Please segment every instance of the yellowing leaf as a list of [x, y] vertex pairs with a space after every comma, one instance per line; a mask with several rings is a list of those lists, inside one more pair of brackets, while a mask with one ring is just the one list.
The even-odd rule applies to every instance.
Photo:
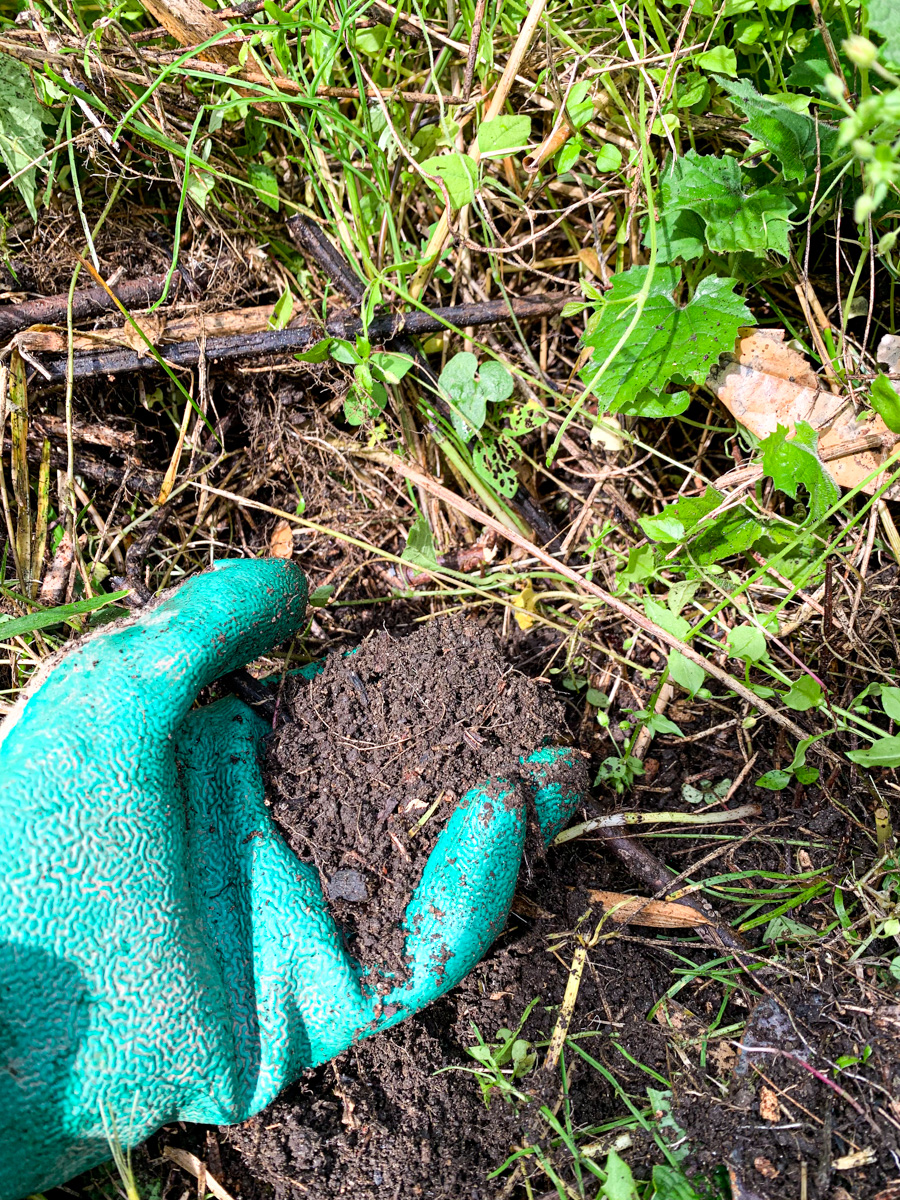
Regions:
[[515, 609], [514, 616], [519, 627], [524, 631], [530, 630], [535, 622], [536, 601], [537, 597], [529, 581], [512, 603]]

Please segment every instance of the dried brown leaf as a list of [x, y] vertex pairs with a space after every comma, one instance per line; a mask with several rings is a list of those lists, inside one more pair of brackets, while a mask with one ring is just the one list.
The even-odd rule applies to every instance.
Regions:
[[760, 1115], [762, 1119], [770, 1123], [777, 1123], [781, 1118], [781, 1112], [778, 1097], [774, 1090], [764, 1084], [760, 1089], [759, 1100], [759, 1105]]
[[292, 557], [294, 548], [293, 537], [293, 526], [286, 520], [282, 519], [277, 522], [269, 538], [269, 554], [273, 557], [287, 559]]
[[710, 924], [709, 920], [701, 913], [689, 906], [673, 902], [646, 900], [627, 894], [591, 889], [589, 893], [590, 902], [600, 904], [616, 923], [630, 923], [659, 928], [682, 928]]

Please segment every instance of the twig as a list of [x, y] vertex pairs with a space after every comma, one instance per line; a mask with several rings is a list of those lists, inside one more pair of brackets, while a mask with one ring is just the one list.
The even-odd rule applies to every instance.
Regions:
[[[561, 293], [522, 298], [507, 302], [502, 300], [379, 316], [370, 321], [367, 330], [370, 341], [385, 343], [401, 336], [440, 332], [449, 327], [481, 326], [498, 324], [513, 317], [521, 321], [557, 314], [574, 296]], [[355, 312], [341, 311], [330, 316], [323, 326], [310, 320], [289, 329], [210, 338], [204, 344], [208, 361], [290, 353], [304, 350], [320, 339], [328, 336], [351, 340], [363, 331], [363, 323]], [[79, 379], [157, 369], [158, 363], [154, 357], [124, 349], [76, 354], [73, 361], [73, 378]], [[160, 348], [159, 357], [173, 367], [189, 368], [199, 364], [202, 354], [200, 342], [190, 341]], [[43, 380], [37, 373], [29, 379], [30, 386], [39, 388], [64, 382], [66, 375], [66, 358], [53, 356], [44, 360], [47, 378]]]
[[[64, 325], [66, 321], [68, 294], [63, 293], [0, 308], [0, 339], [8, 338], [16, 332], [35, 324]], [[153, 303], [163, 295], [167, 275], [160, 274], [118, 284], [112, 290], [117, 299], [128, 308], [141, 308]], [[73, 321], [81, 321], [114, 310], [115, 302], [103, 288], [97, 286], [77, 290], [73, 296], [72, 315]], [[181, 280], [180, 272], [176, 270], [172, 277], [173, 290]]]
[[486, 0], [477, 0], [473, 19], [472, 30], [464, 75], [462, 95], [463, 100], [467, 102], [470, 98], [485, 9]]

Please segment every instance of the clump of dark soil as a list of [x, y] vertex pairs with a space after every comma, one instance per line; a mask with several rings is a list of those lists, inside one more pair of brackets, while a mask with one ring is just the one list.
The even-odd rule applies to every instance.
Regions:
[[333, 914], [345, 932], [350, 953], [366, 967], [384, 967], [396, 977], [405, 969], [403, 916], [435, 841], [461, 798], [474, 786], [499, 777], [514, 784], [522, 773], [521, 759], [537, 748], [561, 738], [564, 710], [549, 688], [515, 671], [505, 658], [495, 635], [471, 619], [445, 618], [432, 620], [403, 638], [384, 631], [369, 638], [353, 654], [331, 655], [315, 679], [291, 678], [280, 701], [287, 718], [269, 744], [266, 766], [267, 787], [275, 819], [297, 856], [316, 865]]

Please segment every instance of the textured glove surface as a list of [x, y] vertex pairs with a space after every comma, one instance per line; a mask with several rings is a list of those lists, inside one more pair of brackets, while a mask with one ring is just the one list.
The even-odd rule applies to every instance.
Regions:
[[[302, 1070], [333, 1057], [355, 1040], [400, 1021], [450, 988], [478, 961], [503, 926], [513, 893], [526, 833], [521, 789], [496, 780], [468, 792], [440, 837], [407, 913], [412, 977], [380, 1000], [368, 991], [330, 916], [314, 869], [298, 861], [281, 840], [266, 809], [257, 752], [267, 727], [251, 710], [233, 698], [190, 713], [197, 692], [223, 674], [257, 657], [295, 632], [303, 618], [307, 583], [298, 568], [279, 560], [230, 561], [189, 581], [150, 613], [87, 639], [50, 671], [0, 728], [0, 1200], [46, 1189], [109, 1157], [107, 1129], [129, 1146], [175, 1118], [229, 1124], [256, 1113]], [[527, 764], [545, 837], [559, 829], [577, 802], [569, 751], [538, 751]]]

